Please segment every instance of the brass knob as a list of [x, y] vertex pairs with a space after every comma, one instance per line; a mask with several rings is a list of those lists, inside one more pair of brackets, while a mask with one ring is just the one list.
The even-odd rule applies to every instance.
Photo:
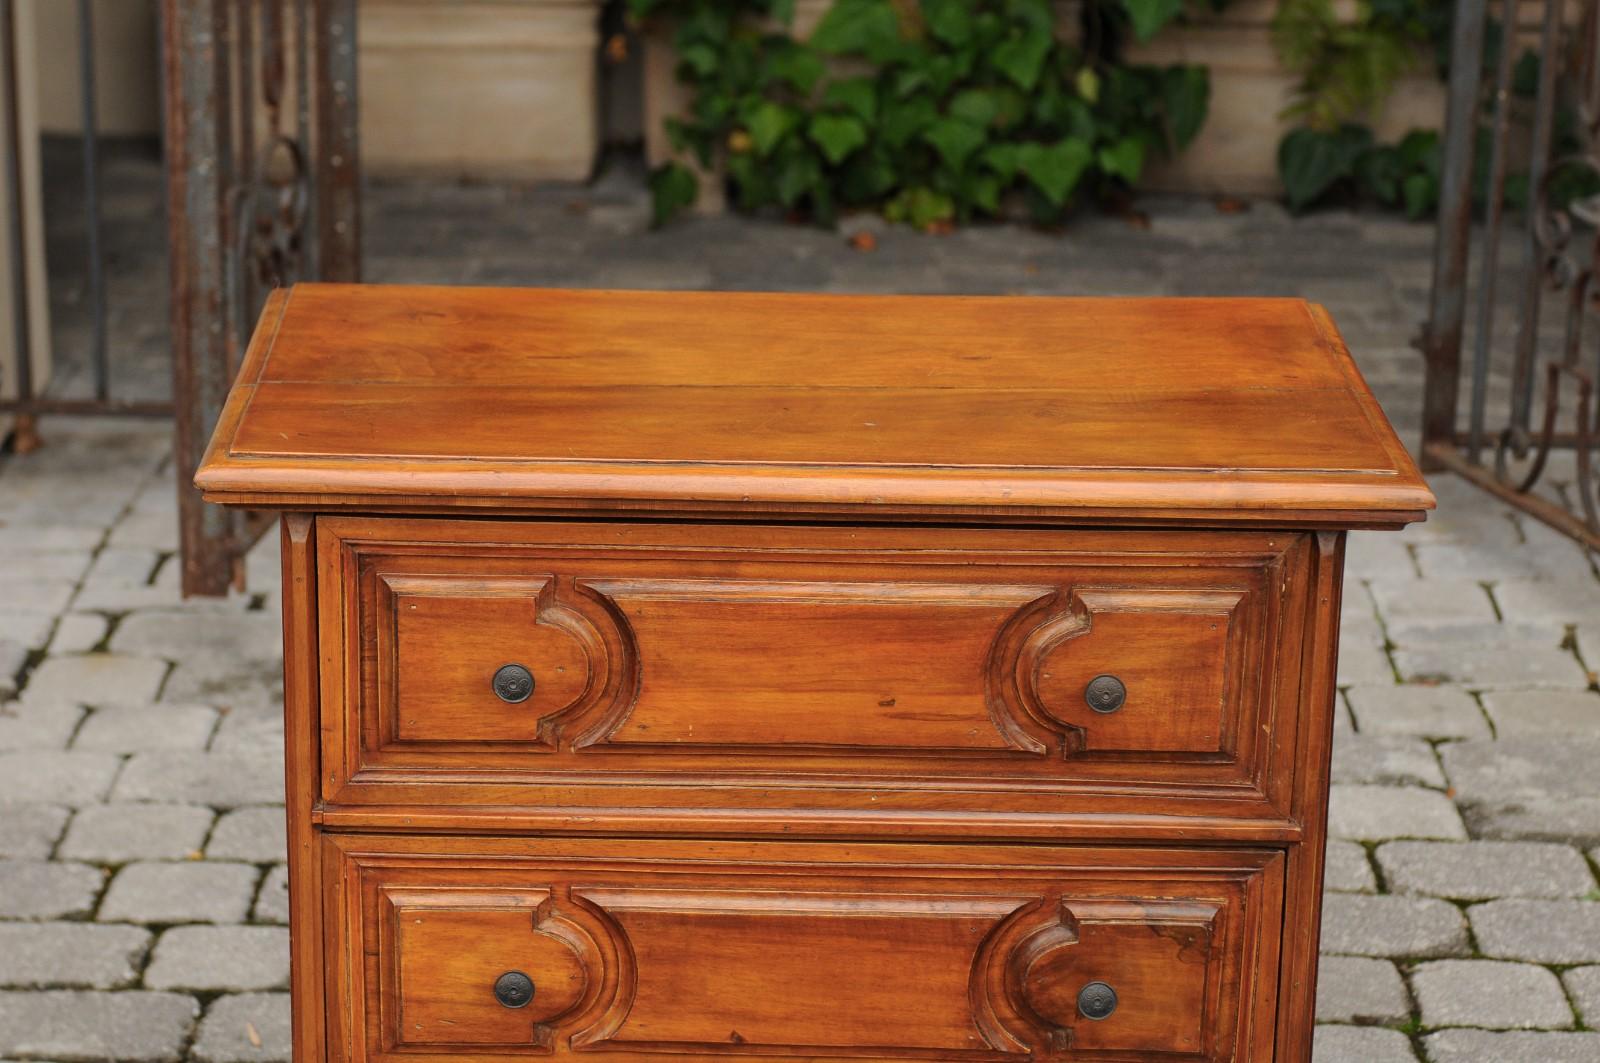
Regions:
[[1112, 1014], [1118, 1005], [1118, 998], [1114, 989], [1105, 982], [1095, 981], [1084, 986], [1080, 991], [1077, 998], [1078, 1011], [1086, 1018], [1095, 1021], [1104, 1020]]
[[519, 1009], [529, 1004], [533, 999], [536, 988], [534, 983], [525, 973], [518, 971], [510, 971], [501, 975], [494, 983], [493, 991], [498, 1003], [509, 1009]]
[[492, 689], [499, 698], [508, 703], [519, 703], [528, 699], [532, 694], [535, 683], [532, 673], [525, 667], [519, 664], [507, 664], [496, 670], [492, 680]]
[[1091, 680], [1086, 686], [1084, 695], [1087, 704], [1095, 712], [1108, 714], [1115, 712], [1123, 706], [1126, 698], [1126, 688], [1122, 681], [1112, 675], [1100, 675]]

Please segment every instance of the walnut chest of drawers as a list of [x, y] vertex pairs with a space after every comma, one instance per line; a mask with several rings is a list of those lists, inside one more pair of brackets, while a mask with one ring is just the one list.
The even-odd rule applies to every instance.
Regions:
[[271, 298], [197, 481], [210, 501], [282, 512], [294, 1029], [297, 1061], [447, 1063], [592, 1056], [614, 1060], [1306, 1061], [1310, 1053], [1344, 532], [1417, 521], [1433, 501], [1321, 309], [1301, 301], [862, 297], [301, 286]]

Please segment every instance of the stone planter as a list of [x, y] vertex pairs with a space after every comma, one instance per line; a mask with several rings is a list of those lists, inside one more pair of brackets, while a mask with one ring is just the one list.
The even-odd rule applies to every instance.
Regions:
[[361, 138], [363, 164], [368, 174], [446, 177], [583, 180], [590, 175], [600, 146], [597, 61], [600, 0], [362, 0], [359, 15]]
[[[1150, 167], [1141, 186], [1147, 190], [1249, 196], [1280, 196], [1276, 159], [1279, 141], [1290, 127], [1279, 116], [1290, 101], [1296, 78], [1281, 67], [1270, 37], [1276, 0], [1236, 0], [1226, 11], [1163, 30], [1150, 44], [1133, 49], [1132, 60], [1154, 64], [1193, 63], [1209, 67], [1211, 79], [1211, 109], [1200, 135], [1178, 159]], [[665, 118], [686, 109], [689, 91], [674, 78], [675, 57], [669, 32], [656, 27], [644, 37], [644, 116], [647, 157], [653, 167], [674, 156], [662, 127]], [[1412, 128], [1443, 128], [1444, 85], [1422, 64], [1418, 73], [1402, 80], [1373, 127], [1380, 139], [1396, 139]], [[813, 29], [832, 0], [800, 0], [796, 8], [795, 31], [802, 35]], [[702, 180], [700, 211], [722, 210], [720, 182]], [[1064, 35], [1076, 29], [1075, 2], [1057, 4]]]

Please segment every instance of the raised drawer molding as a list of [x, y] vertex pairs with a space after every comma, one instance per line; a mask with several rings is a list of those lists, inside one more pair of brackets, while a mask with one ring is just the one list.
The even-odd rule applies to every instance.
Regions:
[[1344, 533], [1420, 520], [1433, 498], [1379, 411], [1324, 312], [1300, 301], [863, 297], [300, 285], [271, 298], [196, 481], [210, 501], [282, 512], [294, 1051], [297, 1063], [467, 1063], [530, 1057], [771, 1060], [1309, 1061]]

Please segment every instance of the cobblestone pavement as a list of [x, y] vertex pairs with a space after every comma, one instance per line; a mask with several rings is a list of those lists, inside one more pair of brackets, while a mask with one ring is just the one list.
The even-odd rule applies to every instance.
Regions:
[[[276, 546], [267, 540], [249, 558], [249, 593], [218, 601], [181, 601], [176, 589], [174, 487], [164, 426], [47, 421], [42, 452], [0, 460], [0, 1060], [280, 1060], [288, 1058]], [[1600, 691], [1600, 583], [1595, 562], [1571, 543], [1450, 478], [1437, 479], [1437, 516], [1402, 534], [1354, 534], [1348, 561], [1317, 1063], [1600, 1060]], [[1088, 217], [1061, 236], [991, 227], [940, 238], [881, 231], [875, 253], [852, 251], [840, 236], [774, 224], [705, 219], [649, 235], [637, 179], [626, 172], [585, 190], [383, 187], [372, 199], [371, 279], [854, 290], [1301, 294], [1327, 304], [1407, 440], [1414, 434], [1420, 371], [1406, 343], [1423, 311], [1430, 231], [1381, 217], [1332, 213], [1293, 223], [1270, 204], [1227, 215], [1205, 202], [1152, 200], [1148, 228]], [[118, 302], [113, 334], [136, 337], [139, 351], [160, 347], [160, 298]], [[159, 239], [130, 212], [112, 243]], [[150, 271], [148, 257], [125, 250], [119, 269]]]

